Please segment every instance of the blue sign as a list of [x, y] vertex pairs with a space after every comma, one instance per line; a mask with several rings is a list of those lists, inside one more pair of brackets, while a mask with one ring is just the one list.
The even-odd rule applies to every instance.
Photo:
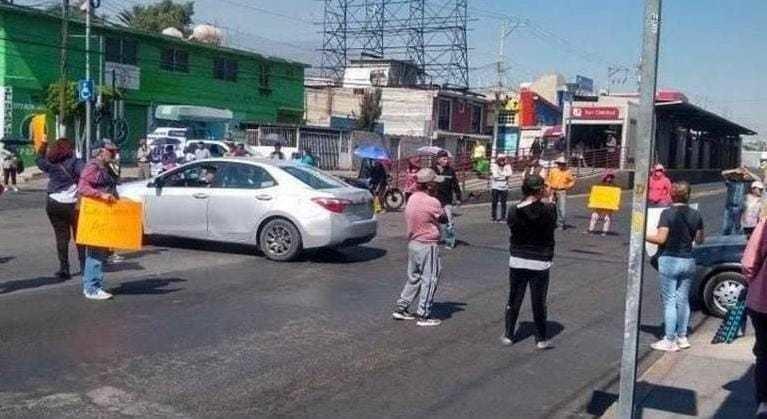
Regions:
[[82, 102], [88, 101], [93, 99], [94, 95], [94, 87], [93, 80], [80, 80], [78, 83], [79, 100]]

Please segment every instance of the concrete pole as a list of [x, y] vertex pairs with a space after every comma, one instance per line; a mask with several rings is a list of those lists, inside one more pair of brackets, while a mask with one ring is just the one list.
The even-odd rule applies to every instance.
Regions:
[[57, 137], [66, 137], [66, 88], [68, 83], [67, 78], [68, 41], [68, 24], [69, 0], [62, 0], [62, 6], [61, 15], [62, 21], [61, 36], [60, 71], [59, 111], [57, 129]]
[[[86, 0], [85, 4], [86, 12], [85, 43], [85, 79], [90, 81], [91, 77], [90, 59], [91, 51], [91, 0]], [[90, 158], [92, 123], [92, 99], [87, 99], [85, 104], [86, 108], [85, 123], [85, 161], [89, 160]], [[93, 95], [94, 91], [90, 94]]]
[[635, 418], [636, 412], [634, 400], [637, 368], [638, 336], [641, 313], [641, 296], [643, 276], [646, 223], [647, 186], [655, 133], [655, 99], [657, 83], [658, 52], [660, 36], [662, 0], [645, 0], [644, 27], [641, 62], [641, 81], [638, 123], [638, 135], [636, 147], [633, 204], [627, 282], [623, 349], [621, 363], [619, 402], [618, 418], [631, 419]]
[[[103, 96], [100, 92], [103, 90], [104, 82], [104, 37], [99, 35], [99, 77], [98, 90], [99, 92], [98, 97], [98, 101], [99, 109], [101, 109], [103, 105]], [[99, 121], [96, 125], [96, 140], [100, 141], [102, 137], [101, 132], [101, 121], [99, 118]]]

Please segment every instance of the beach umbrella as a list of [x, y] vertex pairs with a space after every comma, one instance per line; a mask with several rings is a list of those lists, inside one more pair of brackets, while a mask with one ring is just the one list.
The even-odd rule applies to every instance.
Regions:
[[448, 153], [448, 157], [453, 158], [452, 154], [448, 151], [440, 147], [436, 146], [425, 146], [418, 149], [417, 148], [417, 152], [419, 155], [426, 156], [436, 156], [439, 152], [444, 151]]

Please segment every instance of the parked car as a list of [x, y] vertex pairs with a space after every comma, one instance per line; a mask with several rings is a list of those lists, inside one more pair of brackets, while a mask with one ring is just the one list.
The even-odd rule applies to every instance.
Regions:
[[374, 215], [371, 194], [367, 191], [356, 188], [319, 170], [290, 161], [273, 161], [231, 157], [209, 159], [191, 162], [146, 181], [138, 181], [121, 185], [118, 191], [121, 196], [144, 203], [144, 230], [147, 235], [175, 236], [196, 239], [257, 245], [267, 258], [279, 261], [293, 260], [305, 249], [351, 246], [368, 242], [376, 236], [377, 221]]
[[183, 156], [185, 156], [200, 143], [204, 143], [206, 147], [210, 152], [213, 158], [226, 156], [232, 149], [229, 145], [222, 141], [210, 140], [198, 140], [194, 141], [189, 141], [187, 142], [183, 152]]
[[694, 248], [694, 255], [698, 269], [695, 281], [692, 288], [694, 300], [701, 302], [706, 311], [718, 317], [725, 317], [728, 307], [736, 303], [741, 292], [746, 286], [746, 280], [742, 273], [741, 259], [747, 242], [745, 235], [730, 235], [708, 237], [703, 244]]

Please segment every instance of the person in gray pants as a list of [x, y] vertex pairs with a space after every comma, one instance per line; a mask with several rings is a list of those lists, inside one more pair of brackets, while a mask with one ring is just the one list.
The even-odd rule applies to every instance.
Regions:
[[[397, 301], [392, 317], [396, 320], [417, 320], [416, 325], [421, 326], [436, 326], [441, 324], [441, 320], [430, 317], [432, 303], [439, 279], [440, 273], [439, 245], [440, 235], [440, 223], [447, 223], [447, 217], [439, 200], [435, 197], [437, 184], [443, 180], [433, 169], [420, 169], [416, 175], [417, 189], [407, 202], [405, 213], [409, 243], [408, 250], [407, 280]], [[417, 296], [419, 297], [415, 316], [408, 312], [408, 308]]]

